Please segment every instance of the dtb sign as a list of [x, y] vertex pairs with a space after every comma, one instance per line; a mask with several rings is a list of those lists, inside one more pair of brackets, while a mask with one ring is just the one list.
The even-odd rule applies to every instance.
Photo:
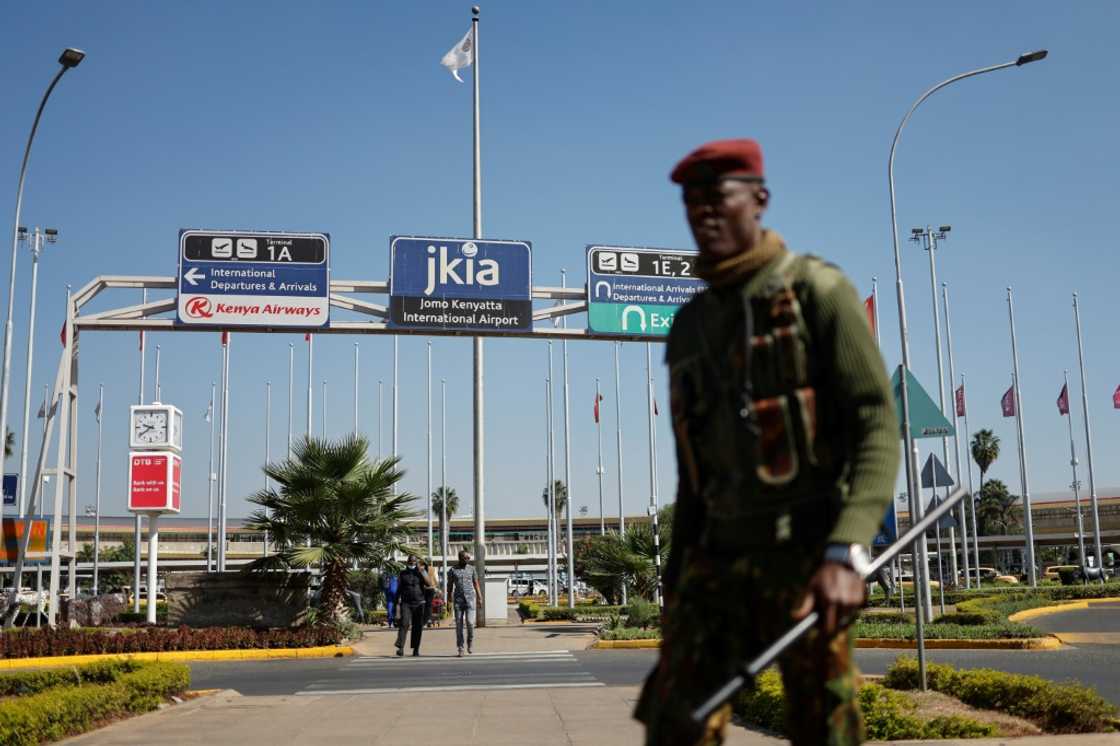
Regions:
[[532, 324], [531, 277], [531, 247], [528, 242], [403, 236], [393, 236], [390, 242], [390, 293], [389, 326], [396, 328], [494, 332], [531, 330]]

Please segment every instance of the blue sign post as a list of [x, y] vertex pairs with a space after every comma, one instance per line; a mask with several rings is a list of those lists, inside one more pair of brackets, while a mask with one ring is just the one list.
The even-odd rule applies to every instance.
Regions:
[[180, 234], [177, 323], [192, 326], [276, 328], [322, 328], [329, 324], [329, 235], [322, 233], [288, 233], [198, 230], [182, 230]]
[[2, 480], [3, 506], [15, 506], [16, 502], [18, 478], [18, 474], [11, 473], [9, 474], [4, 474]]
[[667, 335], [676, 311], [705, 286], [705, 282], [692, 275], [697, 253], [659, 249], [591, 245], [587, 247], [588, 327], [595, 332], [643, 337]]
[[389, 326], [393, 328], [472, 332], [507, 332], [532, 330], [531, 271], [531, 243], [523, 241], [394, 236], [390, 240], [390, 293]]

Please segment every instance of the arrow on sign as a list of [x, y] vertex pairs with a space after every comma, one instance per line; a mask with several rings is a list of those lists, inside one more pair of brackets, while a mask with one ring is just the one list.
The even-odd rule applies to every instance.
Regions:
[[192, 267], [182, 276], [193, 286], [197, 285], [199, 280], [205, 279], [205, 274], [200, 272], [196, 267]]

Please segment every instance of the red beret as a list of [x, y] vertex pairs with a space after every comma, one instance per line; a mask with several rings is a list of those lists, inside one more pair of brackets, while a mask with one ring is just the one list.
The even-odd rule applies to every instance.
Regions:
[[763, 159], [760, 145], [753, 139], [729, 139], [714, 141], [704, 144], [687, 155], [676, 165], [670, 175], [671, 181], [680, 184], [692, 181], [706, 181], [725, 175], [764, 177]]

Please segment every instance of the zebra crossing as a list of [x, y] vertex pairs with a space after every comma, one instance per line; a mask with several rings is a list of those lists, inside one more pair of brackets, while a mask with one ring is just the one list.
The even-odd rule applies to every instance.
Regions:
[[419, 657], [380, 657], [366, 656], [354, 658], [347, 664], [310, 683], [295, 694], [306, 696], [343, 695], [418, 692], [530, 689], [598, 687], [605, 685], [584, 668], [571, 650], [478, 653], [460, 658], [448, 655], [427, 655]]

